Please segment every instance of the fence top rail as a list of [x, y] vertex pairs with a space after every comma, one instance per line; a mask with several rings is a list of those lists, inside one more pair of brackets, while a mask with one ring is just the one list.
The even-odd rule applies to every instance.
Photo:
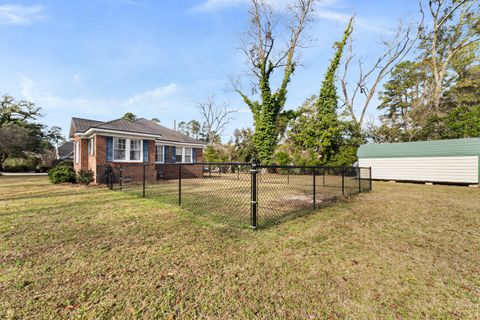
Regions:
[[[366, 169], [370, 170], [372, 167], [346, 166], [311, 166], [289, 165], [265, 165], [252, 163], [238, 162], [205, 162], [183, 163], [121, 163], [114, 163], [114, 164], [121, 167], [136, 166], [166, 165], [177, 165], [188, 166], [201, 165], [205, 166], [209, 165], [214, 166], [249, 166], [259, 168], [267, 168], [290, 169]], [[97, 164], [97, 166], [108, 166], [112, 164], [107, 164], [103, 165]]]
[[288, 165], [263, 165], [257, 164], [256, 167], [259, 168], [270, 168], [291, 169], [343, 169], [341, 168], [348, 169], [370, 169], [370, 167], [347, 166], [308, 166]]

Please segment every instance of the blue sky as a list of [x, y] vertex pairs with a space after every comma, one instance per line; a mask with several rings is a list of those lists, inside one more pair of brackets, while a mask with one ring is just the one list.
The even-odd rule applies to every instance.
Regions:
[[[172, 127], [174, 120], [180, 121], [200, 118], [194, 105], [208, 95], [215, 95], [217, 102], [226, 102], [240, 111], [227, 129], [223, 138], [226, 142], [235, 128], [252, 126], [251, 114], [238, 96], [230, 90], [228, 78], [246, 72], [245, 60], [238, 48], [239, 38], [247, 25], [248, 0], [183, 0], [176, 1], [148, 0], [87, 0], [81, 1], [39, 0], [35, 1], [0, 1], [0, 93], [12, 95], [19, 99], [29, 99], [42, 108], [45, 115], [42, 122], [50, 126], [58, 125], [67, 133], [71, 116], [108, 120], [117, 118], [129, 111], [146, 118], [158, 117], [164, 126]], [[295, 108], [309, 96], [317, 93], [325, 70], [333, 53], [332, 44], [340, 38], [349, 16], [357, 13], [357, 22], [354, 35], [356, 56], [371, 59], [378, 54], [381, 39], [389, 36], [399, 19], [409, 20], [417, 15], [417, 0], [325, 0], [318, 5], [317, 19], [306, 33], [314, 40], [311, 46], [302, 51], [302, 67], [298, 68], [292, 79], [287, 102], [287, 109]], [[269, 0], [279, 11], [288, 0]], [[374, 100], [369, 113], [376, 115]]]

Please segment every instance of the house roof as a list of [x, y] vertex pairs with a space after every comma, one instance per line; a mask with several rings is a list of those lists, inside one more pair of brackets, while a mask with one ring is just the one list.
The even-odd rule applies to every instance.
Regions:
[[93, 120], [77, 118], [72, 118], [72, 122], [70, 132], [70, 137], [73, 137], [75, 133], [84, 133], [90, 129], [100, 129], [124, 132], [140, 133], [159, 136], [159, 139], [167, 141], [186, 143], [203, 144], [203, 142], [163, 126], [153, 121], [142, 118], [131, 121], [121, 118], [106, 122], [104, 122]]
[[397, 143], [371, 144], [362, 145], [358, 150], [357, 154], [359, 158], [394, 158], [417, 157], [437, 157], [460, 156], [480, 156], [480, 138], [464, 138], [462, 139], [455, 139], [443, 140]]
[[69, 141], [65, 143], [58, 147], [58, 157], [61, 159], [65, 159], [74, 157], [73, 156], [73, 142], [71, 141]]

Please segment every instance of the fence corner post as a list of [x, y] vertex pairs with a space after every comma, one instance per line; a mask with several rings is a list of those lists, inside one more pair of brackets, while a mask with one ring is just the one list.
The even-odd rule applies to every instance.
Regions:
[[316, 207], [316, 167], [314, 167], [313, 170], [313, 208], [315, 211]]
[[370, 165], [369, 170], [369, 191], [372, 191], [372, 168]]
[[120, 164], [119, 173], [119, 179], [120, 191], [123, 191], [123, 177], [122, 168], [122, 164]]
[[345, 196], [345, 171], [343, 166], [341, 167], [342, 183], [342, 195]]
[[142, 193], [142, 197], [145, 198], [145, 194], [146, 178], [146, 165], [148, 164], [144, 164], [143, 167], [143, 178]]
[[257, 198], [257, 164], [253, 163], [252, 165], [252, 169], [250, 170], [251, 174], [251, 226], [255, 231], [257, 228], [257, 211], [258, 207]]
[[358, 191], [359, 193], [363, 192], [361, 190], [361, 168], [359, 167], [357, 167], [357, 171], [358, 183]]
[[182, 198], [182, 164], [178, 164], [178, 180], [179, 178], [178, 185], [178, 205], [181, 206]]

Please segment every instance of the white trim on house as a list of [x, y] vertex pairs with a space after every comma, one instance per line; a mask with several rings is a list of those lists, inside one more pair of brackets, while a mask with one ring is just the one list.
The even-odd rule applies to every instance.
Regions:
[[186, 143], [180, 142], [170, 141], [158, 139], [156, 139], [156, 143], [158, 144], [174, 146], [182, 146], [196, 148], [201, 148], [205, 147], [205, 144]]
[[88, 138], [92, 136], [93, 134], [102, 135], [106, 135], [114, 137], [132, 137], [150, 139], [156, 139], [160, 137], [161, 137], [161, 135], [157, 135], [141, 133], [130, 132], [117, 130], [99, 129], [95, 128], [90, 128], [84, 133], [75, 133], [75, 137], [76, 136], [83, 138]]
[[80, 153], [80, 141], [76, 140], [78, 141], [74, 141], [74, 153], [75, 163], [78, 164], [80, 163], [80, 158], [81, 160]]
[[[155, 163], [165, 163], [165, 145], [156, 143], [155, 146]], [[157, 160], [157, 147], [161, 147], [162, 151], [162, 156], [159, 158], [162, 160], [158, 161]]]

